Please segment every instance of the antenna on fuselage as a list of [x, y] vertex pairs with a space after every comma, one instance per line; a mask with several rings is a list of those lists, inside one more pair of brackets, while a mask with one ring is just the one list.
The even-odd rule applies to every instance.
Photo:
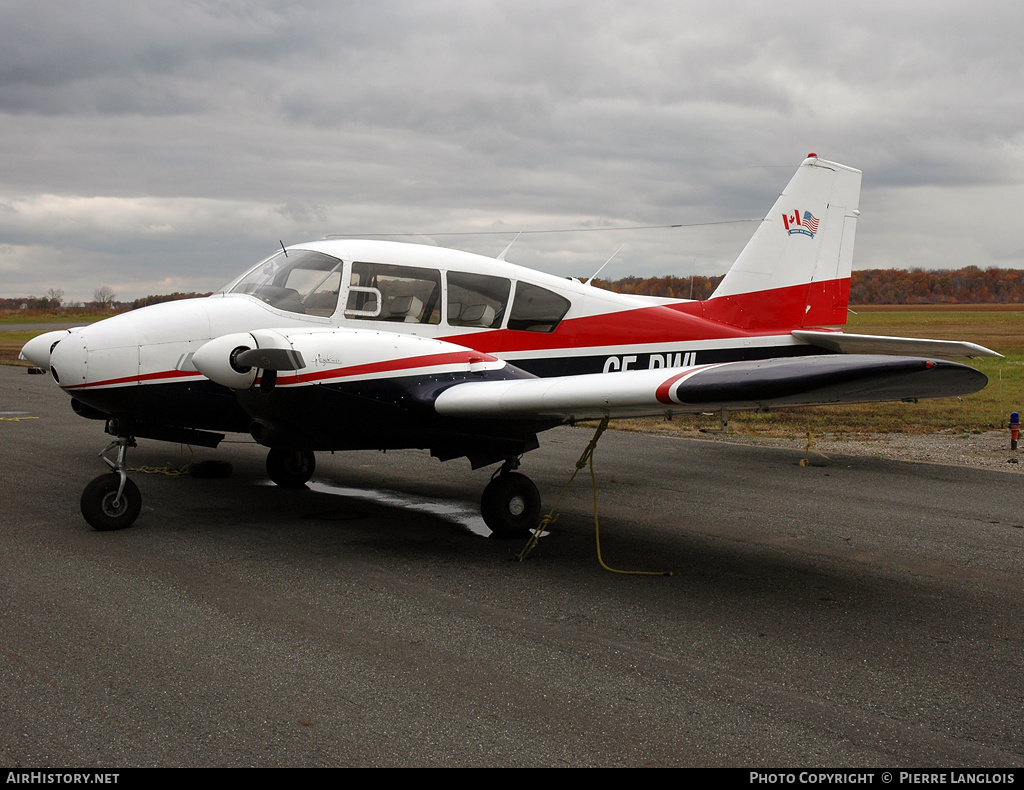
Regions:
[[286, 258], [288, 257], [287, 251], [284, 244], [283, 245], [283, 240], [279, 239], [279, 243], [284, 253]]
[[624, 244], [619, 246], [616, 250], [595, 273], [589, 279], [584, 282], [584, 285], [590, 285], [592, 280], [600, 273], [622, 248]]
[[501, 261], [506, 261], [506, 255], [518, 239], [521, 234], [525, 231], [521, 229], [514, 238], [506, 247], [495, 259]]

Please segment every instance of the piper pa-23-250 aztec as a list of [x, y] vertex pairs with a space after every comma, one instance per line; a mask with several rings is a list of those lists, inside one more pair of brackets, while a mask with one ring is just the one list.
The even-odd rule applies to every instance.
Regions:
[[324, 240], [283, 248], [210, 297], [158, 304], [75, 329], [42, 334], [25, 345], [22, 356], [50, 372], [82, 417], [104, 420], [117, 460], [103, 456], [111, 471], [93, 480], [81, 495], [82, 514], [95, 529], [119, 529], [133, 524], [141, 509], [141, 493], [126, 473], [126, 453], [137, 437], [215, 447], [227, 432], [248, 433], [268, 449], [267, 472], [278, 485], [301, 487], [312, 477], [316, 450], [427, 448], [442, 461], [467, 456], [473, 468], [502, 463], [482, 493], [484, 522], [498, 534], [537, 526], [541, 500], [535, 484], [516, 470], [522, 454], [538, 446], [537, 434], [558, 425], [595, 418], [766, 409], [773, 407], [900, 400], [964, 395], [984, 388], [986, 376], [952, 358], [997, 354], [972, 343], [854, 335], [824, 328], [845, 324], [862, 172], [809, 154], [712, 296], [705, 300], [678, 300], [617, 294], [508, 263], [451, 249], [372, 240]]

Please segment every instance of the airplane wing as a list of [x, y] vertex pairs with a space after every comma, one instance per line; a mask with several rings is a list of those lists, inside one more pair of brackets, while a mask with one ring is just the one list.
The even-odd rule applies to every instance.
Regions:
[[982, 346], [970, 342], [882, 336], [810, 330], [795, 330], [790, 333], [794, 338], [831, 351], [846, 354], [868, 354], [925, 355], [948, 359], [970, 358], [986, 356], [991, 357], [1002, 357], [1002, 355]]
[[684, 368], [669, 368], [535, 379], [460, 383], [441, 392], [433, 406], [440, 415], [477, 418], [558, 417], [568, 420], [691, 413], [722, 410], [762, 410], [768, 408], [958, 396], [982, 390], [988, 377], [965, 364], [908, 357], [842, 354], [735, 362]]

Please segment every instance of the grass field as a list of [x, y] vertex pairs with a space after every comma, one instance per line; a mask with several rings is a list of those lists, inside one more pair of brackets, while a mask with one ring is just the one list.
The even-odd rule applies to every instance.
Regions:
[[[885, 433], [973, 432], [1005, 427], [1011, 411], [1024, 411], [1024, 305], [905, 306], [854, 307], [845, 330], [852, 333], [969, 340], [1004, 354], [1004, 359], [975, 359], [967, 362], [990, 377], [989, 387], [966, 398], [925, 401], [916, 404], [900, 403], [855, 405], [782, 410], [766, 414], [738, 413], [730, 415], [730, 431], [742, 435], [791, 436], [805, 432], [838, 437]], [[0, 315], [0, 363], [28, 365], [16, 359], [21, 346], [40, 331], [4, 331], [4, 325], [63, 321], [87, 323], [106, 316], [93, 314], [66, 316], [42, 310], [42, 315], [25, 315], [26, 311], [11, 311], [12, 315]], [[616, 421], [617, 427], [692, 433], [702, 427], [715, 428], [719, 423], [718, 415], [698, 415], [667, 420], [657, 419]]]
[[67, 324], [83, 325], [114, 315], [113, 311], [99, 312], [66, 312], [58, 310], [1, 310], [0, 315], [0, 364], [26, 366], [30, 363], [19, 360], [18, 355], [22, 346], [30, 339], [48, 330], [42, 329], [37, 331], [27, 330], [5, 330], [5, 327], [15, 325], [67, 323]]
[[2, 327], [11, 325], [32, 324], [65, 323], [85, 324], [114, 315], [114, 310], [102, 313], [88, 312], [74, 313], [49, 310], [45, 311], [17, 311], [7, 310], [0, 312], [0, 332], [4, 332]]

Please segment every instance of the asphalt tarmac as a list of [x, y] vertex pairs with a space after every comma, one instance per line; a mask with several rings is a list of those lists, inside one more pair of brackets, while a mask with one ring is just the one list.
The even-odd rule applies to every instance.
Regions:
[[[266, 481], [263, 450], [245, 438], [195, 452], [195, 460], [229, 459], [235, 471], [227, 480], [135, 473], [144, 508], [134, 528], [96, 533], [78, 513], [81, 490], [105, 469], [96, 456], [106, 443], [101, 424], [78, 418], [51, 379], [0, 366], [0, 433], [5, 458], [0, 525], [0, 765], [11, 767], [248, 766], [486, 766], [1003, 767], [1024, 765], [1021, 723], [1024, 706], [1024, 505], [1018, 476], [999, 472], [839, 456], [801, 467], [797, 452], [608, 431], [596, 451], [603, 558], [616, 569], [672, 571], [673, 577], [612, 574], [596, 563], [590, 477], [580, 474], [552, 531], [525, 562], [512, 562], [523, 542], [490, 539], [474, 513], [490, 470], [472, 472], [464, 460], [441, 464], [423, 452], [321, 454], [311, 490], [281, 490]], [[523, 462], [549, 506], [566, 482], [592, 431], [578, 428], [551, 431]], [[158, 467], [190, 460], [180, 447], [142, 440], [129, 465]]]

